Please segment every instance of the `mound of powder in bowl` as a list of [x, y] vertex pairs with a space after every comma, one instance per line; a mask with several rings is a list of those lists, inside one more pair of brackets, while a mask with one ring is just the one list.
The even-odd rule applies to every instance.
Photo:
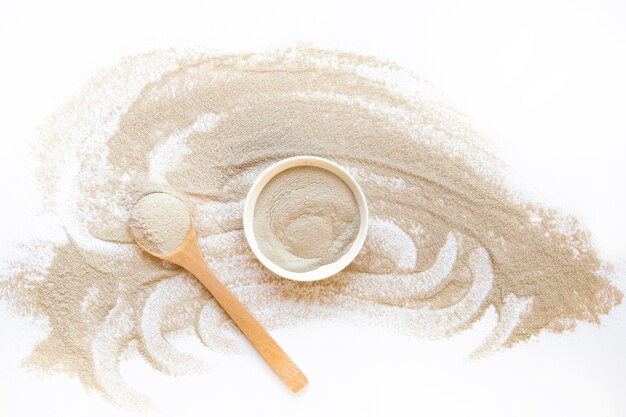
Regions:
[[190, 220], [187, 208], [181, 200], [167, 193], [151, 193], [141, 198], [134, 207], [131, 213], [129, 225], [133, 236], [143, 247], [156, 254], [165, 255], [174, 251], [184, 239], [189, 229]]
[[358, 203], [353, 193], [346, 183], [334, 174], [324, 169], [310, 166], [289, 168], [273, 177], [263, 189], [258, 198], [254, 210], [253, 229], [260, 250], [269, 260], [288, 271], [297, 272], [307, 272], [338, 260], [349, 250], [359, 231], [360, 219]]

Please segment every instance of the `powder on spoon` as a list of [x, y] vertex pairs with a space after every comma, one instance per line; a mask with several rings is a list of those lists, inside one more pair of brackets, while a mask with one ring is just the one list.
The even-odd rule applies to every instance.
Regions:
[[253, 226], [255, 235], [261, 252], [274, 263], [287, 270], [297, 272], [307, 272], [338, 260], [349, 250], [359, 231], [360, 217], [357, 201], [353, 193], [346, 183], [334, 174], [324, 169], [310, 166], [289, 168], [272, 178], [261, 192], [255, 205]]
[[151, 252], [162, 255], [170, 254], [182, 243], [189, 229], [190, 220], [188, 210], [182, 201], [168, 193], [152, 193], [142, 197], [132, 210], [129, 224], [131, 233], [140, 244]]

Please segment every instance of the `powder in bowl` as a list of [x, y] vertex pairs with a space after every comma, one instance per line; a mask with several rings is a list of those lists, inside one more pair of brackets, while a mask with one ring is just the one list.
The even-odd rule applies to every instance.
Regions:
[[143, 247], [156, 254], [165, 255], [173, 252], [183, 241], [189, 229], [190, 223], [189, 213], [184, 203], [176, 197], [166, 193], [151, 193], [141, 198], [132, 210], [129, 223], [131, 234]]
[[259, 195], [254, 208], [253, 229], [260, 251], [271, 261], [284, 269], [294, 272], [307, 272], [336, 261], [346, 254], [358, 235], [360, 224], [359, 206], [353, 192], [345, 182], [333, 173], [321, 168], [310, 166], [299, 166], [290, 168], [279, 173], [268, 182]]

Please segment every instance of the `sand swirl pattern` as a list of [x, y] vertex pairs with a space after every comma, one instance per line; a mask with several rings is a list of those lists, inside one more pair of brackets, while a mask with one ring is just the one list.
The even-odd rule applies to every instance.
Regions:
[[[176, 349], [166, 338], [170, 332], [188, 330], [209, 348], [229, 352], [237, 351], [236, 330], [203, 288], [181, 270], [142, 253], [131, 240], [127, 225], [130, 210], [142, 193], [165, 190], [185, 200], [192, 209], [203, 253], [229, 288], [270, 329], [328, 317], [356, 318], [429, 338], [445, 337], [468, 328], [493, 307], [499, 319], [483, 346], [467, 355], [480, 356], [528, 339], [544, 331], [574, 330], [577, 321], [599, 322], [622, 299], [584, 232], [574, 220], [522, 198], [502, 184], [501, 163], [484, 148], [479, 134], [464, 117], [446, 103], [429, 84], [392, 64], [344, 53], [299, 48], [265, 54], [215, 55], [168, 51], [129, 58], [95, 78], [76, 99], [52, 117], [42, 131], [40, 179], [50, 211], [58, 217], [65, 240], [34, 242], [30, 250], [50, 254], [42, 267], [18, 263], [0, 280], [0, 294], [26, 313], [46, 318], [50, 331], [30, 355], [27, 364], [45, 370], [58, 370], [79, 377], [83, 384], [124, 405], [144, 401], [121, 377], [118, 366], [123, 355], [139, 354], [160, 371], [171, 374], [202, 371], [205, 363]], [[296, 283], [277, 278], [259, 265], [244, 241], [241, 218], [243, 199], [258, 172], [281, 158], [305, 154], [321, 156], [340, 162], [358, 179], [368, 199], [373, 222], [363, 251], [346, 270], [326, 282]]]

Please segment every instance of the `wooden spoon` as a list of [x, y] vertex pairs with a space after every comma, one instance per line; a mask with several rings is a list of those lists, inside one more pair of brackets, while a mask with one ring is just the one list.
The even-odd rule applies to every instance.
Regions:
[[193, 275], [202, 283], [244, 334], [277, 375], [293, 392], [297, 392], [307, 384], [307, 378], [261, 325], [225, 286], [219, 280], [205, 262], [202, 255], [197, 241], [197, 237], [191, 214], [188, 212], [190, 221], [188, 232], [183, 240], [173, 252], [165, 255], [153, 252], [146, 248], [134, 234], [134, 239], [141, 248], [152, 255], [183, 267]]

